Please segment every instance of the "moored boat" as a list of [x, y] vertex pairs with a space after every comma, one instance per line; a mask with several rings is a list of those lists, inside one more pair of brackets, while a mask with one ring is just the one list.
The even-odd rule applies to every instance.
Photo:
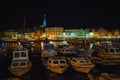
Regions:
[[96, 66], [91, 62], [89, 58], [81, 56], [82, 57], [73, 57], [70, 62], [71, 65], [74, 70], [80, 72], [85, 73], [89, 73], [93, 68], [94, 67]]
[[95, 64], [96, 63], [103, 65], [120, 65], [120, 49], [116, 47], [112, 47], [114, 46], [111, 47], [101, 48], [97, 50], [93, 51], [92, 56], [93, 56], [92, 60]]
[[48, 44], [44, 44], [43, 47], [43, 49], [41, 53], [41, 57], [52, 57], [56, 55], [57, 55], [57, 51], [55, 49], [54, 44], [46, 43]]
[[13, 53], [12, 62], [9, 67], [9, 71], [14, 75], [19, 77], [27, 73], [31, 68], [32, 64], [30, 60], [29, 59], [29, 53], [28, 49], [24, 49], [22, 46], [18, 46], [20, 47], [13, 51]]
[[105, 73], [101, 73], [101, 75], [95, 80], [120, 80], [120, 76], [115, 74]]
[[45, 65], [47, 69], [51, 71], [56, 73], [61, 74], [69, 67], [69, 64], [68, 64], [66, 59], [63, 57], [55, 57], [53, 58], [48, 58], [48, 59]]
[[7, 55], [7, 49], [4, 48], [0, 48], [0, 62], [4, 61], [6, 59]]
[[71, 55], [76, 55], [77, 53], [77, 51], [75, 47], [73, 46], [75, 45], [65, 45], [57, 49], [58, 53], [59, 54], [68, 56]]

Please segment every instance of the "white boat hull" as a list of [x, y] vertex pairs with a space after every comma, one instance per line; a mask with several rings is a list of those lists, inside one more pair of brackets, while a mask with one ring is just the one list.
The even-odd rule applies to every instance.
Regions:
[[72, 68], [76, 71], [84, 73], [88, 73], [93, 69], [94, 65], [88, 65], [84, 66], [80, 65], [81, 66], [72, 65]]
[[25, 74], [29, 71], [31, 70], [32, 63], [31, 63], [26, 67], [22, 67], [12, 68], [12, 65], [10, 65], [9, 70], [12, 74], [19, 77]]
[[56, 73], [61, 74], [68, 68], [68, 65], [64, 66], [60, 66], [62, 67], [58, 66], [47, 66], [47, 69], [51, 71]]

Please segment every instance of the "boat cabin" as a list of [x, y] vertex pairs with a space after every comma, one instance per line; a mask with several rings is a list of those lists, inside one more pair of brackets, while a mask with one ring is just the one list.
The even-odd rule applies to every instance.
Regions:
[[54, 48], [54, 44], [44, 44], [43, 49], [46, 50], [53, 50]]
[[72, 58], [72, 63], [75, 64], [91, 64], [91, 61], [89, 59], [81, 58]]
[[13, 60], [28, 60], [29, 59], [28, 54], [28, 50], [24, 49], [25, 50], [17, 50], [13, 51]]
[[55, 58], [53, 59], [54, 58], [48, 60], [48, 64], [53, 66], [66, 65], [66, 59], [61, 59], [63, 58], [59, 59], [61, 58]]
[[30, 62], [26, 61], [22, 60], [24, 61], [13, 61], [12, 64], [12, 68], [23, 68], [28, 66], [30, 64], [28, 63]]
[[120, 54], [120, 49], [118, 48], [110, 48], [106, 49], [106, 53], [107, 52], [110, 54]]
[[63, 55], [72, 54], [76, 54], [77, 53], [75, 49], [73, 48], [65, 47], [60, 49], [57, 51], [63, 54]]

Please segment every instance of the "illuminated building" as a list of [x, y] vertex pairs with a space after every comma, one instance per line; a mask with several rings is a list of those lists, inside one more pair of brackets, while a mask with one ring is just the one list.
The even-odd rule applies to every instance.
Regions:
[[84, 30], [82, 29], [68, 29], [63, 31], [66, 33], [67, 37], [65, 38], [84, 38]]
[[47, 37], [51, 39], [56, 38], [60, 38], [64, 30], [64, 28], [62, 27], [52, 27], [48, 28], [45, 28], [45, 33]]
[[5, 38], [1, 38], [6, 41], [17, 40], [18, 36], [18, 32], [14, 30], [10, 30], [3, 32], [3, 35], [1, 35]]

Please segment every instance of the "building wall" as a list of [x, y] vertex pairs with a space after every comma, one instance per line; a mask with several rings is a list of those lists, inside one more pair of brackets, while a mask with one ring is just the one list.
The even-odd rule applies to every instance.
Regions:
[[63, 27], [52, 27], [48, 28], [45, 28], [45, 33], [48, 38], [52, 38], [61, 37], [62, 33], [63, 33], [64, 29]]
[[83, 29], [67, 29], [69, 30], [65, 30], [66, 36], [69, 38], [84, 38], [85, 33]]

